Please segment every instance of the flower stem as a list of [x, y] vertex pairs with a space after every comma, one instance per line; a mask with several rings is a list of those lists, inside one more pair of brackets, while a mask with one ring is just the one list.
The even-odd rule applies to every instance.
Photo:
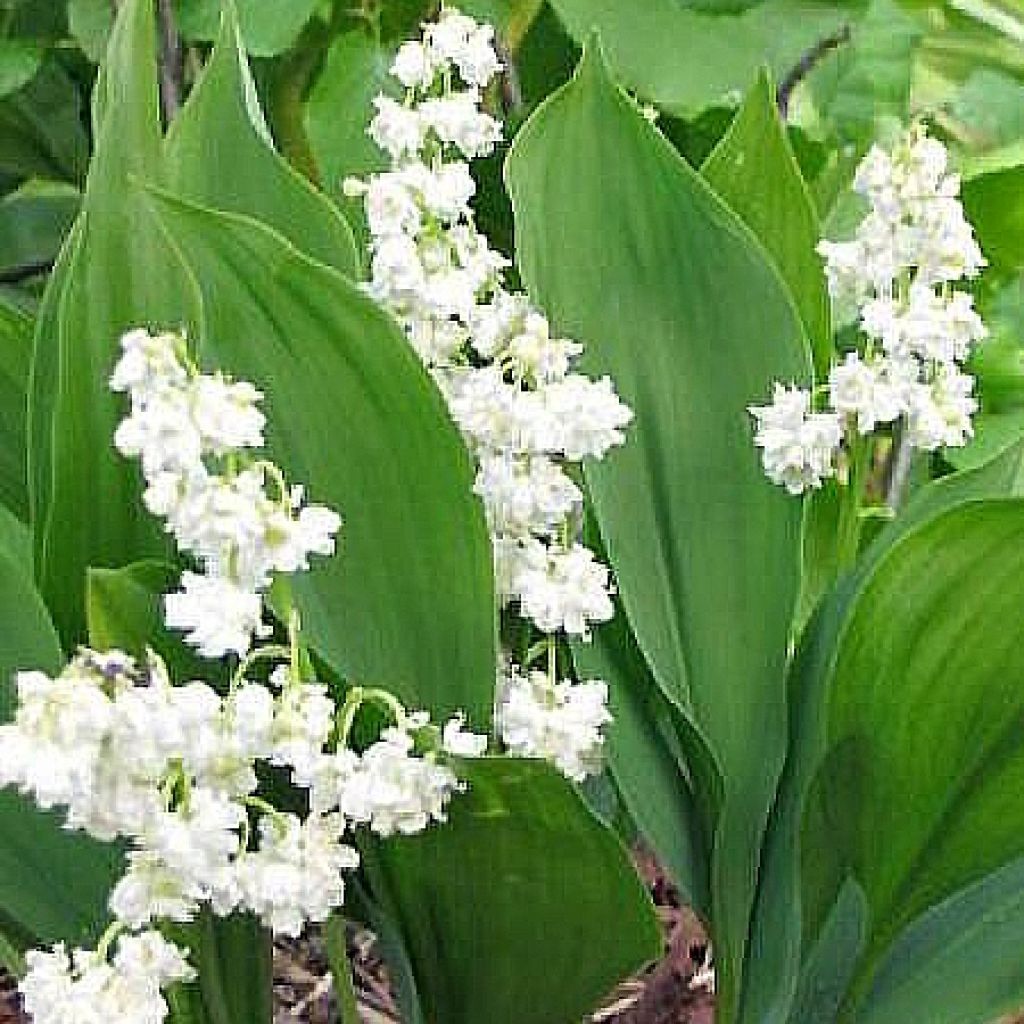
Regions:
[[342, 1024], [361, 1024], [356, 994], [350, 964], [347, 953], [345, 917], [341, 914], [336, 912], [328, 920], [324, 928], [327, 957], [337, 997]]
[[850, 446], [847, 486], [842, 489], [843, 500], [839, 518], [837, 534], [837, 566], [840, 576], [855, 565], [858, 556], [863, 518], [861, 514], [868, 480], [872, 446], [870, 439], [857, 438]]

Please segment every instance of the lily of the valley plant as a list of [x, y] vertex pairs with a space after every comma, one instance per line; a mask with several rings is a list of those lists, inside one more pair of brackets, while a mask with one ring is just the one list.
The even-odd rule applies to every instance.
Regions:
[[[32, 370], [0, 381], [0, 421], [19, 470], [1, 464], [0, 589], [0, 950], [35, 1024], [271, 1024], [273, 938], [321, 934], [344, 1024], [359, 1020], [345, 923], [374, 932], [405, 1024], [575, 1024], [595, 1013], [639, 1022], [703, 988], [721, 1024], [984, 1024], [1024, 1003], [1024, 799], [1024, 651], [1015, 629], [1024, 606], [1024, 428], [994, 441], [990, 356], [1017, 293], [984, 178], [940, 120], [903, 116], [903, 129], [837, 147], [812, 118], [793, 136], [777, 111], [813, 106], [821, 87], [743, 68], [750, 92], [705, 160], [681, 61], [634, 53], [633, 43], [734, 28], [737, 53], [763, 45], [811, 73], [788, 39], [830, 6], [775, 21], [782, 0], [717, 13], [659, 0], [624, 19], [615, 4], [555, 0], [493, 28], [443, 3], [316, 8], [307, 33], [225, 0], [213, 49], [189, 45], [181, 110], [158, 73], [155, 0], [124, 0], [93, 87], [93, 153], [78, 212], [39, 302], [24, 294], [9, 317], [0, 291], [0, 340]], [[678, 947], [665, 952], [652, 901], [632, 862], [648, 852], [701, 920], [710, 941], [683, 978]], [[181, 32], [209, 41], [201, 5], [178, 5]], [[578, 58], [575, 75], [555, 90], [544, 76]], [[260, 99], [291, 162], [275, 151]]]

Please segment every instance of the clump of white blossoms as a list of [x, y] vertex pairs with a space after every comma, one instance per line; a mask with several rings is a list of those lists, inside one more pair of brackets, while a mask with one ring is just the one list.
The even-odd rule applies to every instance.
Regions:
[[279, 468], [271, 462], [246, 456], [263, 445], [264, 415], [259, 408], [261, 394], [251, 383], [234, 381], [222, 374], [202, 374], [190, 362], [183, 336], [171, 333], [153, 334], [141, 329], [128, 332], [122, 339], [123, 353], [110, 380], [112, 389], [130, 395], [131, 413], [118, 427], [114, 442], [123, 455], [140, 458], [146, 483], [144, 501], [149, 511], [163, 518], [180, 548], [196, 557], [204, 571], [183, 573], [182, 591], [166, 596], [167, 625], [187, 632], [186, 640], [207, 657], [217, 658], [231, 652], [244, 656], [256, 636], [266, 636], [261, 594], [270, 586], [274, 573], [293, 573], [308, 568], [311, 554], [332, 555], [341, 519], [332, 509], [305, 503], [302, 487], [288, 486]]
[[129, 1024], [151, 1024], [165, 1019], [168, 1009], [162, 990], [168, 985], [193, 979], [194, 973], [181, 950], [153, 930], [134, 936], [122, 936], [112, 960], [95, 951], [74, 950], [70, 955], [62, 944], [49, 951], [33, 950], [27, 954], [27, 973], [20, 986], [25, 1008], [35, 1024], [70, 1024], [107, 1021]]
[[[493, 537], [497, 586], [503, 607], [514, 609], [554, 644], [557, 636], [588, 638], [591, 626], [613, 617], [611, 575], [579, 541], [583, 500], [578, 462], [602, 457], [622, 440], [633, 413], [619, 399], [609, 378], [594, 380], [572, 369], [582, 345], [552, 336], [549, 323], [524, 294], [508, 290], [502, 276], [509, 263], [476, 227], [471, 207], [475, 186], [468, 162], [491, 153], [501, 137], [501, 125], [482, 109], [483, 92], [501, 68], [490, 28], [448, 7], [420, 38], [401, 46], [390, 71], [406, 93], [402, 102], [380, 95], [369, 133], [390, 158], [390, 168], [363, 181], [346, 181], [348, 193], [363, 196], [371, 235], [371, 294], [395, 315], [443, 393], [478, 465], [475, 489], [483, 501]], [[581, 764], [598, 767], [602, 738], [598, 728], [550, 730], [542, 724], [551, 707], [569, 700], [564, 682], [519, 688], [511, 684], [499, 683], [500, 695], [517, 694], [517, 711], [499, 714], [506, 742], [516, 753], [549, 758], [576, 778]], [[521, 715], [526, 701], [535, 702], [535, 716]], [[599, 684], [580, 693], [604, 693]], [[559, 750], [553, 749], [553, 735], [561, 736]], [[514, 740], [507, 730], [516, 721]]]
[[854, 309], [863, 338], [862, 352], [852, 351], [831, 369], [825, 395], [827, 406], [816, 410], [810, 391], [776, 384], [772, 405], [750, 407], [757, 424], [755, 443], [761, 448], [767, 476], [796, 495], [838, 473], [850, 446], [879, 429], [899, 429], [906, 444], [921, 451], [963, 446], [973, 434], [971, 418], [977, 408], [972, 377], [961, 369], [964, 360], [987, 333], [969, 293], [955, 289], [956, 281], [977, 276], [986, 263], [959, 200], [959, 177], [949, 171], [946, 147], [915, 125], [889, 151], [874, 145], [857, 169], [853, 188], [868, 201], [868, 209], [851, 241], [822, 241], [817, 249], [825, 260], [830, 292], [839, 306]]
[[[0, 786], [14, 786], [45, 808], [63, 808], [68, 825], [102, 840], [122, 839], [127, 845], [127, 868], [108, 898], [113, 922], [95, 951], [33, 951], [21, 989], [37, 1024], [84, 1020], [158, 1024], [166, 1017], [165, 987], [194, 977], [185, 953], [154, 930], [161, 922], [189, 923], [204, 906], [219, 916], [250, 910], [275, 932], [295, 937], [309, 923], [323, 922], [345, 899], [345, 875], [360, 863], [349, 835], [358, 827], [386, 835], [417, 832], [445, 819], [448, 802], [462, 787], [452, 767], [454, 758], [484, 754], [487, 738], [466, 731], [461, 715], [435, 730], [425, 712], [410, 713], [387, 691], [350, 685], [340, 708], [303, 659], [298, 615], [289, 616], [287, 646], [269, 643], [248, 651], [253, 634], [263, 635], [263, 596], [271, 574], [305, 570], [310, 552], [330, 553], [340, 518], [328, 508], [302, 505], [300, 489], [286, 487], [279, 469], [264, 461], [241, 469], [232, 456], [260, 444], [263, 422], [253, 385], [201, 374], [188, 366], [181, 337], [134, 331], [126, 335], [112, 386], [131, 394], [131, 413], [118, 430], [118, 447], [142, 457], [148, 505], [167, 517], [180, 544], [204, 562], [197, 587], [221, 588], [221, 596], [203, 599], [202, 615], [189, 638], [208, 654], [247, 651], [224, 694], [202, 681], [173, 684], [164, 662], [152, 653], [143, 665], [123, 652], [82, 649], [56, 678], [35, 670], [16, 674], [17, 708], [13, 722], [0, 726]], [[260, 763], [286, 770], [310, 807], [305, 817], [280, 811], [258, 794]], [[359, 713], [369, 703], [383, 709], [393, 722], [366, 750], [353, 749], [349, 736]], [[227, 599], [234, 589], [247, 595], [245, 621]], [[254, 668], [275, 662], [267, 684], [251, 679]], [[182, 624], [173, 594], [167, 603], [167, 625]]]
[[549, 673], [537, 669], [524, 674], [513, 665], [506, 681], [500, 713], [503, 737], [511, 754], [545, 757], [550, 760], [569, 778], [580, 781], [601, 768], [601, 729], [612, 720], [607, 707], [607, 685], [600, 681], [574, 683], [565, 680], [553, 683]]

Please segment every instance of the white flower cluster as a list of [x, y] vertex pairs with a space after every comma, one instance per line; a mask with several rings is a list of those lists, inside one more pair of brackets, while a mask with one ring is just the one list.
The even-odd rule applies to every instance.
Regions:
[[[340, 710], [324, 685], [304, 675], [297, 615], [288, 624], [290, 644], [257, 646], [241, 661], [224, 696], [202, 680], [174, 686], [163, 661], [151, 652], [144, 666], [123, 652], [82, 650], [55, 679], [40, 671], [18, 672], [16, 718], [0, 728], [0, 787], [14, 786], [45, 808], [64, 808], [68, 828], [80, 828], [100, 840], [125, 840], [127, 869], [108, 897], [113, 923], [96, 950], [31, 952], [22, 993], [38, 1024], [115, 1022], [159, 1024], [166, 1018], [165, 986], [194, 977], [183, 952], [151, 929], [167, 921], [186, 923], [205, 906], [218, 916], [250, 910], [275, 932], [295, 936], [310, 922], [322, 922], [345, 901], [344, 873], [358, 867], [357, 849], [345, 840], [361, 826], [382, 836], [418, 832], [445, 818], [449, 798], [463, 787], [449, 764], [451, 757], [483, 755], [487, 739], [467, 731], [460, 715], [436, 731], [424, 712], [411, 714], [387, 691], [350, 686]], [[166, 517], [180, 544], [202, 560], [205, 575], [193, 574], [195, 589], [167, 599], [168, 626], [195, 615], [190, 638], [207, 655], [248, 652], [254, 634], [262, 636], [262, 596], [273, 573], [305, 569], [310, 553], [330, 554], [340, 519], [328, 508], [303, 505], [300, 490], [287, 487], [277, 467], [265, 462], [239, 468], [238, 451], [262, 444], [263, 420], [255, 387], [191, 369], [180, 337], [135, 331], [127, 334], [111, 386], [131, 394], [131, 414], [117, 430], [117, 447], [142, 458], [148, 506]], [[258, 794], [260, 764], [287, 770], [310, 808], [305, 817], [280, 811]], [[395, 721], [367, 749], [350, 749], [350, 731], [363, 705], [376, 703]], [[277, 661], [267, 685], [247, 679], [257, 662]], [[235, 606], [234, 592], [245, 593], [250, 609], [243, 620]], [[199, 590], [204, 596], [185, 616], [181, 610]], [[266, 494], [267, 481], [276, 487], [276, 501]]]
[[63, 944], [50, 951], [33, 950], [27, 954], [27, 972], [20, 986], [26, 1010], [36, 1024], [97, 1024], [116, 1021], [120, 1024], [161, 1024], [169, 1010], [161, 990], [172, 984], [191, 980], [195, 974], [185, 958], [185, 952], [153, 930], [138, 935], [121, 937], [116, 954], [109, 960], [95, 951], [75, 950], [70, 955]]
[[176, 334], [153, 334], [137, 328], [122, 337], [122, 354], [110, 382], [112, 390], [129, 394], [132, 408], [117, 430], [114, 442], [123, 455], [140, 458], [146, 482], [144, 501], [150, 512], [163, 518], [180, 548], [198, 558], [204, 571], [183, 573], [182, 591], [166, 596], [167, 625], [187, 632], [186, 640], [207, 657], [216, 658], [231, 652], [244, 656], [256, 636], [266, 636], [261, 594], [270, 586], [273, 573], [294, 573], [308, 568], [310, 554], [332, 555], [341, 521], [335, 512], [323, 506], [304, 504], [302, 487], [289, 487], [275, 464], [257, 459], [242, 467], [242, 455], [263, 445], [264, 414], [259, 410], [260, 392], [248, 382], [235, 382], [221, 374], [202, 374], [189, 364], [184, 338]]
[[599, 681], [575, 683], [564, 681], [552, 683], [549, 674], [536, 669], [525, 674], [512, 665], [507, 676], [500, 711], [502, 734], [510, 752], [514, 755], [540, 757], [550, 760], [569, 778], [580, 781], [600, 769], [603, 750], [602, 728], [612, 720], [607, 707], [608, 694], [606, 684]]
[[[348, 831], [364, 825], [381, 836], [422, 831], [433, 821], [444, 821], [448, 799], [462, 787], [438, 751], [417, 752], [417, 738], [430, 732], [425, 714], [405, 715], [361, 754], [336, 741], [339, 718], [352, 718], [367, 695], [380, 694], [392, 710], [397, 703], [379, 691], [358, 691], [338, 714], [325, 686], [300, 679], [288, 665], [272, 672], [271, 686], [242, 680], [223, 697], [202, 681], [173, 686], [161, 661], [153, 655], [143, 669], [124, 653], [83, 650], [56, 679], [39, 672], [19, 672], [17, 718], [0, 729], [0, 786], [16, 786], [45, 808], [65, 807], [68, 824], [102, 840], [125, 839], [130, 843], [127, 869], [110, 894], [109, 906], [118, 930], [139, 930], [163, 921], [190, 922], [204, 904], [219, 916], [248, 909], [276, 932], [296, 936], [308, 922], [321, 922], [344, 902], [344, 873], [358, 867], [357, 851], [344, 841]], [[156, 1021], [160, 985], [147, 987], [123, 968], [136, 940], [125, 936], [111, 964], [94, 954], [76, 954], [73, 972], [62, 950], [36, 955], [28, 989], [43, 1021], [87, 1018], [58, 1016], [64, 996], [102, 989], [102, 999], [119, 1000], [120, 1013], [92, 1019]], [[276, 810], [257, 795], [258, 762], [290, 769], [293, 783], [308, 790], [311, 811], [305, 819]], [[444, 726], [445, 749], [461, 756], [482, 754], [487, 740], [464, 731], [459, 718]]]
[[[346, 182], [348, 193], [363, 196], [371, 234], [372, 273], [368, 291], [400, 320], [411, 343], [439, 385], [477, 463], [475, 490], [483, 501], [494, 542], [497, 587], [503, 606], [515, 608], [541, 632], [587, 638], [591, 625], [613, 617], [610, 574], [578, 540], [583, 499], [575, 464], [586, 458], [602, 458], [611, 447], [621, 444], [633, 413], [619, 399], [609, 378], [595, 380], [572, 370], [582, 345], [552, 336], [547, 319], [521, 294], [506, 289], [502, 276], [508, 262], [477, 229], [470, 204], [476, 190], [468, 162], [491, 152], [501, 136], [501, 125], [481, 109], [483, 91], [501, 67], [492, 45], [493, 30], [448, 7], [420, 38], [400, 47], [391, 72], [405, 90], [404, 103], [380, 96], [369, 133], [391, 159], [391, 168], [364, 181]], [[541, 729], [530, 743], [520, 726], [515, 749], [536, 756], [552, 756], [550, 736]], [[565, 749], [563, 761], [576, 765], [583, 752]]]
[[[366, 826], [381, 835], [422, 831], [430, 822], [444, 820], [446, 803], [459, 786], [454, 771], [432, 754], [418, 755], [415, 740], [430, 724], [424, 714], [405, 715], [362, 754], [333, 743], [337, 721], [335, 705], [324, 685], [300, 679], [290, 667], [281, 665], [271, 674], [271, 687], [243, 680], [224, 697], [202, 681], [173, 686], [162, 662], [153, 655], [145, 669], [120, 652], [101, 654], [84, 649], [56, 679], [39, 672], [18, 673], [18, 711], [14, 722], [0, 727], [0, 785], [18, 787], [44, 808], [66, 807], [68, 824], [103, 840], [130, 840], [129, 867], [109, 897], [114, 917], [133, 930], [159, 920], [190, 921], [203, 903], [222, 916], [241, 908], [254, 911], [274, 930], [294, 936], [307, 921], [321, 921], [343, 901], [342, 873], [357, 866], [356, 852], [341, 841], [348, 826]], [[257, 796], [257, 762], [289, 769], [296, 785], [308, 789], [314, 813], [304, 821], [276, 811]], [[446, 728], [459, 753], [481, 753], [479, 738], [463, 732], [455, 718]], [[250, 849], [250, 818], [257, 818], [258, 843]]]
[[948, 171], [946, 148], [916, 125], [889, 152], [875, 145], [857, 169], [853, 186], [870, 207], [850, 242], [821, 241], [818, 251], [825, 259], [831, 293], [838, 303], [854, 305], [865, 340], [864, 353], [852, 352], [830, 370], [827, 410], [813, 411], [810, 392], [776, 385], [772, 405], [750, 408], [757, 422], [756, 444], [762, 449], [766, 475], [796, 495], [835, 474], [845, 434], [867, 436], [880, 427], [901, 422], [909, 446], [925, 451], [964, 445], [972, 434], [971, 418], [976, 409], [972, 378], [960, 368], [974, 346], [988, 334], [974, 307], [971, 294], [953, 289], [955, 281], [976, 276], [986, 264], [958, 198], [959, 178]]

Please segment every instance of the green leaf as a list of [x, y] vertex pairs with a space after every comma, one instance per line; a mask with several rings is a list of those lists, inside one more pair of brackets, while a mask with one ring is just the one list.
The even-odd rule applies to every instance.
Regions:
[[210, 681], [226, 677], [226, 665], [204, 660], [184, 644], [181, 634], [170, 631], [164, 625], [163, 596], [178, 587], [179, 571], [174, 566], [155, 561], [143, 561], [117, 569], [89, 568], [87, 579], [86, 603], [90, 644], [101, 651], [117, 647], [141, 659], [150, 647], [165, 660], [174, 679], [182, 681], [198, 678]]
[[345, 197], [342, 185], [347, 177], [364, 177], [383, 168], [387, 162], [384, 153], [367, 134], [367, 127], [374, 113], [373, 100], [379, 93], [391, 91], [388, 72], [392, 57], [392, 51], [367, 30], [357, 29], [340, 35], [330, 47], [324, 66], [310, 94], [305, 111], [306, 130], [326, 189], [339, 203], [352, 224], [356, 226], [364, 248], [369, 234], [362, 199]]
[[[739, 1021], [745, 1024], [782, 1024], [788, 1022], [798, 991], [803, 963], [804, 915], [801, 887], [801, 832], [808, 790], [822, 756], [824, 704], [829, 674], [833, 663], [836, 639], [842, 628], [853, 585], [847, 580], [821, 603], [805, 629], [789, 670], [788, 691], [790, 743], [785, 766], [771, 813], [761, 855], [759, 881], [751, 927]], [[809, 936], [813, 941], [824, 928], [825, 921], [815, 921]], [[823, 916], [827, 918], [831, 903]]]
[[48, 58], [31, 81], [18, 91], [0, 99], [0, 172], [19, 178], [37, 177], [76, 181], [84, 177], [89, 151], [88, 139], [81, 118], [81, 104], [77, 88], [68, 75], [54, 58]]
[[608, 769], [634, 824], [671, 875], [688, 906], [707, 919], [710, 911], [710, 839], [707, 828], [713, 826], [698, 806], [684, 769], [685, 757], [679, 735], [681, 715], [660, 692], [638, 648], [621, 605], [613, 621], [597, 629], [591, 642], [574, 644], [573, 657], [580, 678], [601, 679], [609, 685], [609, 705], [614, 719], [605, 731]]
[[965, 211], [986, 257], [997, 269], [1010, 272], [1024, 266], [1024, 143], [1016, 143], [1011, 146], [979, 158], [967, 167], [962, 186], [962, 194]]
[[515, 53], [518, 49], [520, 43], [544, 5], [543, 0], [462, 0], [458, 8], [478, 20], [493, 25], [509, 51]]
[[[303, 28], [313, 15], [320, 0], [288, 0], [284, 2], [269, 2], [265, 0], [236, 0], [245, 48], [256, 57], [272, 57], [289, 49], [296, 41]], [[221, 0], [174, 0], [179, 29], [187, 39], [209, 41], [217, 37], [220, 24]]]
[[233, 6], [227, 4], [219, 37], [202, 76], [170, 130], [165, 146], [166, 182], [178, 195], [213, 208], [255, 216], [282, 233], [297, 247], [313, 257], [350, 275], [356, 272], [358, 260], [351, 231], [336, 207], [274, 151], [241, 43]]
[[[9, 790], [0, 790], [0, 934], [19, 948], [30, 942], [85, 942], [98, 936], [106, 915], [106, 897], [122, 866], [118, 850], [62, 829], [59, 814], [40, 812], [25, 798]], [[16, 557], [0, 550], [0, 721], [7, 721], [14, 712], [13, 674], [20, 668], [59, 672], [63, 659], [56, 633], [41, 599]]]
[[40, 68], [45, 50], [41, 45], [20, 39], [0, 38], [0, 97], [4, 97], [20, 89], [32, 79]]
[[79, 207], [81, 197], [77, 189], [71, 184], [32, 180], [0, 199], [0, 270], [38, 266], [44, 273], [48, 263], [54, 260], [69, 231]]
[[552, 4], [573, 36], [582, 43], [593, 29], [598, 29], [616, 75], [645, 98], [679, 114], [691, 114], [714, 105], [734, 105], [753, 82], [758, 69], [766, 63], [778, 80], [788, 73], [814, 44], [859, 16], [862, 3], [829, 3], [816, 0], [767, 0], [738, 15], [715, 14], [689, 9], [677, 0], [644, 0], [643, 4], [630, 4], [606, 0], [552, 0]]
[[31, 535], [27, 524], [5, 505], [0, 503], [0, 549], [31, 579], [33, 569]]
[[660, 937], [650, 903], [619, 840], [589, 812], [569, 783], [552, 766], [539, 762], [494, 758], [462, 763], [460, 773], [468, 781], [469, 791], [452, 799], [447, 823], [416, 836], [391, 839], [368, 850], [366, 860], [373, 893], [397, 923], [410, 958], [426, 1019], [437, 1024], [562, 1024], [583, 1018], [623, 977], [659, 955]]
[[833, 352], [829, 301], [822, 262], [815, 250], [820, 237], [820, 228], [812, 200], [794, 156], [776, 107], [775, 92], [768, 74], [762, 73], [733, 121], [732, 126], [704, 164], [701, 172], [721, 198], [735, 211], [765, 246], [794, 298], [812, 347], [817, 378], [826, 378]]
[[810, 372], [799, 319], [787, 291], [758, 242], [609, 79], [600, 54], [592, 46], [573, 82], [541, 106], [516, 139], [507, 169], [514, 204], [521, 269], [534, 297], [552, 318], [557, 330], [586, 343], [585, 370], [609, 373], [637, 415], [627, 445], [586, 470], [598, 520], [637, 641], [666, 697], [685, 708], [721, 769], [725, 792], [712, 865], [712, 904], [722, 1019], [732, 1020], [757, 866], [757, 851], [785, 749], [784, 675], [791, 620], [799, 581], [800, 506], [764, 481], [745, 408], [768, 395], [772, 379], [804, 381]]
[[781, 1024], [788, 1019], [800, 976], [802, 939], [815, 940], [825, 927], [839, 892], [827, 889], [817, 894], [801, 894], [800, 871], [831, 854], [831, 848], [801, 854], [801, 831], [808, 794], [826, 749], [825, 710], [839, 640], [846, 623], [849, 606], [879, 563], [900, 539], [948, 510], [978, 499], [1024, 494], [1021, 447], [976, 470], [951, 475], [917, 490], [896, 520], [886, 526], [863, 555], [853, 574], [828, 594], [804, 632], [790, 671], [790, 749], [762, 852], [760, 886], [748, 959], [743, 1021], [753, 1024]]
[[849, 42], [834, 49], [809, 75], [808, 82], [817, 107], [829, 130], [842, 140], [864, 146], [888, 126], [901, 123], [907, 119], [916, 56], [925, 33], [925, 27], [920, 20], [909, 15], [893, 0], [871, 0], [863, 17], [853, 28]]
[[61, 38], [66, 26], [66, 22], [64, 4], [50, 0], [0, 0], [0, 10], [5, 14], [4, 34], [13, 37], [25, 38], [51, 42]]
[[273, 951], [272, 936], [253, 915], [236, 913], [226, 918], [218, 918], [205, 910], [194, 923], [182, 926], [171, 926], [170, 933], [173, 940], [189, 950], [189, 961], [197, 970], [198, 978], [191, 984], [178, 987], [171, 1001], [169, 1024], [271, 1024], [273, 1017]]
[[836, 850], [836, 864], [851, 872], [863, 889], [871, 915], [871, 927], [850, 1000], [854, 1006], [888, 948], [910, 922], [937, 904], [1024, 854], [1021, 804], [1017, 798], [1024, 776], [1024, 695], [1017, 683], [1024, 669], [1024, 650], [1005, 626], [1024, 596], [1024, 502], [1010, 499], [969, 503], [954, 508], [906, 535], [880, 563], [854, 603], [838, 647], [826, 712], [827, 754], [817, 784], [820, 814], [808, 833], [810, 860], [823, 849]]
[[995, 413], [980, 413], [974, 419], [974, 437], [963, 449], [949, 449], [943, 453], [944, 459], [957, 469], [964, 470], [974, 468], [987, 462], [994, 456], [1024, 437], [1024, 409], [1017, 408]]
[[1019, 79], [993, 69], [982, 67], [970, 74], [950, 104], [950, 113], [956, 120], [958, 130], [968, 136], [973, 150], [987, 150], [1008, 145], [1024, 138], [1024, 84]]
[[104, 56], [113, 25], [114, 15], [114, 8], [109, 0], [68, 0], [68, 19], [70, 31], [90, 61], [98, 64]]
[[348, 677], [389, 688], [442, 717], [462, 707], [478, 728], [490, 722], [496, 659], [491, 547], [481, 508], [471, 489], [474, 472], [442, 398], [398, 327], [353, 284], [333, 270], [314, 263], [270, 230], [252, 221], [154, 197], [161, 218], [186, 255], [203, 291], [204, 319], [200, 352], [204, 361], [256, 382], [266, 394], [268, 450], [292, 478], [308, 486], [310, 499], [337, 508], [344, 518], [338, 558], [319, 560], [313, 571], [292, 580], [306, 630], [318, 650]]
[[33, 322], [30, 316], [0, 298], [0, 437], [4, 438], [0, 452], [0, 501], [19, 517], [27, 519], [28, 503], [26, 476], [27, 443], [26, 437], [27, 393]]
[[388, 967], [389, 976], [403, 1024], [426, 1024], [416, 987], [416, 983], [411, 964], [396, 922], [370, 897], [361, 880], [361, 875], [350, 879], [346, 892], [346, 905], [353, 908], [358, 919], [365, 921], [374, 933], [383, 958]]
[[106, 384], [118, 354], [120, 334], [137, 325], [176, 327], [191, 323], [195, 298], [133, 183], [158, 174], [161, 142], [155, 60], [155, 31], [151, 0], [125, 0], [94, 93], [94, 120], [98, 143], [86, 186], [82, 215], [49, 282], [37, 322], [29, 414], [30, 478], [37, 577], [66, 646], [79, 642], [85, 632], [85, 574], [88, 566], [119, 566], [134, 559], [166, 556], [167, 541], [156, 521], [143, 513], [137, 467], [114, 451], [111, 437], [125, 411], [123, 397], [111, 394]]
[[119, 648], [136, 657], [142, 656], [163, 624], [159, 597], [175, 585], [178, 574], [173, 567], [160, 562], [151, 561], [136, 563], [121, 569], [89, 569], [87, 587], [87, 612], [90, 643], [95, 649], [102, 651]]
[[1024, 441], [1017, 439], [984, 463], [936, 480], [916, 490], [896, 519], [887, 525], [864, 553], [857, 568], [858, 577], [863, 580], [898, 540], [914, 529], [955, 506], [979, 499], [1009, 497], [1024, 497]]
[[846, 880], [818, 939], [806, 953], [788, 1024], [817, 1024], [834, 1020], [852, 976], [863, 941], [867, 912], [862, 892], [854, 881]]
[[975, 1024], [1018, 1009], [1024, 999], [1024, 966], [1019, 958], [1006, 953], [1019, 948], [1024, 938], [1024, 859], [1020, 859], [960, 893], [921, 917], [899, 938], [881, 966], [867, 998], [855, 1017], [858, 1024], [903, 1024], [926, 1013], [929, 1024]]
[[809, 494], [804, 503], [803, 565], [802, 583], [795, 624], [794, 635], [800, 635], [818, 604], [840, 575], [841, 520], [843, 507], [844, 487], [834, 480], [830, 480], [820, 489]]

